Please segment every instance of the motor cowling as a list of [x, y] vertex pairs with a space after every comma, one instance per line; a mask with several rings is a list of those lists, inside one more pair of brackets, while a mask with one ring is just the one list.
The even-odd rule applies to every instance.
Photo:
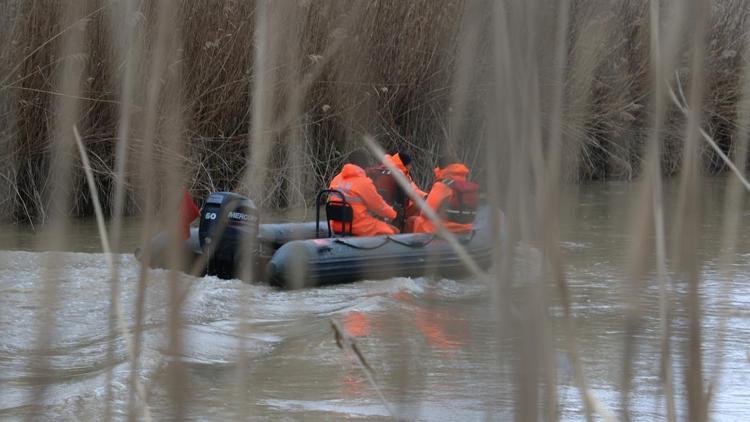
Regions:
[[241, 195], [230, 192], [218, 192], [210, 194], [201, 210], [199, 230], [199, 240], [203, 253], [206, 258], [206, 273], [224, 278], [237, 278], [243, 259], [249, 266], [254, 258], [252, 251], [244, 248], [256, 248], [259, 223], [259, 212], [253, 201]]

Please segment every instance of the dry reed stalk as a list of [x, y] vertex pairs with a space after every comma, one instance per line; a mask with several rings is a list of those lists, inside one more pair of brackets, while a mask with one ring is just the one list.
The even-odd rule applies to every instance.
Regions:
[[[48, 357], [56, 336], [55, 323], [55, 315], [59, 302], [59, 283], [61, 260], [60, 252], [65, 245], [68, 219], [69, 194], [71, 190], [71, 157], [75, 150], [72, 129], [77, 119], [79, 110], [76, 98], [80, 89], [81, 61], [75, 58], [83, 50], [83, 30], [74, 30], [63, 33], [59, 56], [64, 58], [64, 63], [60, 72], [57, 76], [57, 85], [65, 96], [61, 96], [57, 104], [58, 112], [55, 118], [55, 130], [53, 134], [54, 155], [58, 158], [53, 164], [50, 171], [56, 187], [51, 194], [50, 203], [53, 211], [49, 226], [44, 237], [45, 245], [52, 251], [45, 260], [45, 264], [42, 274], [42, 282], [41, 295], [38, 302], [41, 314], [36, 332], [36, 343], [28, 370], [38, 381], [31, 390], [30, 403], [41, 406], [45, 402], [49, 373]], [[83, 4], [77, 3], [65, 10], [61, 19], [68, 28], [80, 23], [84, 13]], [[28, 417], [34, 418], [33, 410]]]
[[172, 11], [173, 2], [159, 2], [157, 10], [157, 20], [156, 24], [157, 34], [156, 41], [152, 51], [146, 94], [145, 120], [143, 126], [143, 138], [138, 157], [140, 166], [139, 177], [139, 187], [145, 198], [144, 215], [144, 224], [142, 234], [143, 253], [144, 259], [139, 272], [134, 309], [135, 320], [133, 350], [131, 357], [130, 380], [128, 393], [128, 420], [136, 420], [139, 416], [138, 407], [135, 394], [139, 376], [140, 361], [143, 332], [143, 322], [145, 315], [145, 304], [149, 275], [149, 258], [151, 254], [150, 238], [155, 234], [155, 225], [152, 217], [156, 212], [155, 188], [154, 183], [157, 163], [154, 159], [154, 145], [156, 141], [158, 130], [158, 118], [161, 114], [159, 104], [162, 93], [162, 83], [167, 70], [167, 58], [171, 56], [170, 45], [173, 29], [168, 25], [172, 20]]
[[[533, 323], [528, 321], [529, 314], [535, 313], [524, 306], [521, 312], [511, 313], [511, 288], [516, 266], [514, 258], [517, 245], [522, 244], [524, 235], [528, 236], [528, 224], [532, 222], [525, 218], [523, 209], [529, 205], [527, 173], [530, 155], [526, 155], [521, 151], [526, 147], [521, 138], [532, 121], [527, 115], [518, 112], [521, 102], [527, 103], [527, 96], [534, 95], [529, 89], [529, 79], [537, 76], [535, 66], [528, 70], [531, 75], [522, 76], [518, 69], [527, 65], [534, 66], [528, 55], [522, 52], [528, 47], [524, 38], [526, 25], [533, 26], [537, 23], [530, 15], [529, 8], [535, 8], [539, 4], [515, 5], [494, 2], [490, 14], [492, 79], [497, 84], [490, 94], [491, 104], [487, 111], [487, 118], [491, 122], [486, 160], [488, 192], [491, 204], [502, 205], [507, 216], [501, 229], [504, 233], [503, 241], [495, 247], [496, 279], [493, 305], [498, 309], [498, 340], [505, 338], [514, 339], [511, 357], [498, 357], [498, 363], [504, 361], [515, 368], [512, 373], [512, 384], [515, 388], [513, 400], [517, 419], [535, 418], [537, 397], [530, 387], [538, 381], [538, 373], [529, 367], [522, 351], [533, 346], [518, 324], [521, 320], [528, 330]], [[530, 297], [526, 295], [522, 300], [526, 306]], [[519, 158], [510, 161], [511, 156]]]
[[[559, 216], [550, 215], [552, 210], [560, 208], [560, 187], [558, 183], [562, 174], [562, 150], [563, 146], [562, 127], [562, 119], [564, 91], [565, 61], [568, 46], [567, 35], [569, 29], [571, 1], [562, 1], [558, 9], [558, 18], [556, 22], [556, 44], [554, 48], [554, 67], [549, 128], [548, 151], [548, 156], [542, 169], [537, 163], [535, 173], [537, 177], [541, 179], [539, 193], [536, 199], [538, 208], [541, 212], [538, 218], [543, 225], [540, 229], [540, 233], [544, 236], [540, 243], [550, 249], [559, 241], [559, 228], [557, 224]], [[560, 416], [557, 385], [557, 366], [555, 362], [555, 341], [547, 341], [543, 344], [545, 353], [544, 360], [547, 411], [545, 416], [549, 420], [558, 420]], [[546, 318], [543, 318], [545, 332], [552, 334], [552, 329]], [[544, 159], [543, 153], [538, 146], [535, 152], [538, 159]], [[546, 307], [550, 306], [550, 299], [545, 297]], [[544, 337], [551, 338], [551, 334]]]
[[169, 252], [167, 259], [170, 268], [167, 278], [167, 286], [169, 302], [167, 324], [167, 351], [168, 365], [166, 371], [166, 381], [167, 391], [170, 402], [171, 417], [175, 420], [183, 420], [189, 416], [190, 390], [185, 365], [183, 361], [184, 351], [182, 301], [186, 288], [183, 284], [183, 276], [177, 269], [185, 266], [183, 253], [184, 241], [180, 235], [180, 218], [173, 218], [174, 210], [179, 210], [184, 191], [182, 160], [184, 143], [181, 136], [184, 131], [182, 107], [183, 101], [179, 94], [182, 83], [182, 54], [179, 49], [182, 38], [181, 32], [173, 28], [179, 28], [177, 12], [178, 1], [174, 0], [165, 0], [160, 3], [159, 20], [160, 30], [166, 31], [165, 47], [167, 70], [163, 91], [165, 95], [163, 106], [162, 140], [167, 154], [162, 168], [167, 191], [164, 199], [166, 211], [162, 226], [166, 227]]
[[[513, 373], [515, 412], [517, 420], [535, 420], [539, 418], [541, 399], [539, 393], [542, 378], [550, 378], [540, 369], [539, 361], [543, 359], [542, 340], [538, 334], [546, 330], [546, 285], [526, 267], [516, 262], [517, 245], [530, 244], [534, 236], [534, 218], [524, 217], [535, 212], [533, 180], [541, 178], [541, 118], [539, 81], [540, 73], [540, 57], [532, 52], [538, 48], [537, 29], [545, 26], [543, 17], [539, 15], [540, 3], [534, 1], [515, 5], [508, 4], [496, 6], [493, 24], [497, 32], [495, 36], [500, 48], [495, 50], [495, 75], [504, 82], [502, 94], [498, 91], [495, 95], [503, 99], [499, 113], [506, 114], [508, 135], [512, 137], [505, 139], [507, 154], [521, 159], [504, 161], [508, 165], [507, 196], [512, 205], [506, 205], [510, 213], [509, 222], [515, 229], [510, 229], [509, 242], [515, 247], [508, 258], [509, 274], [517, 274], [529, 286], [518, 298], [523, 304], [512, 326]], [[503, 139], [504, 135], [498, 134], [498, 138]], [[499, 66], [498, 60], [506, 64]]]
[[[663, 41], [661, 37], [659, 5], [656, 1], [650, 1], [649, 20], [651, 34], [650, 47], [654, 92], [651, 100], [653, 109], [652, 127], [646, 147], [646, 172], [643, 183], [643, 189], [651, 193], [650, 198], [644, 198], [645, 202], [651, 204], [652, 221], [655, 241], [654, 245], [659, 291], [660, 370], [660, 379], [665, 400], [665, 411], [667, 420], [672, 421], [676, 420], [676, 414], [672, 373], [670, 316], [671, 305], [669, 283], [667, 272], [662, 179], [660, 139], [665, 126], [666, 108], [666, 82], [676, 62], [676, 57], [674, 45], [683, 26], [684, 7], [678, 8], [678, 17], [667, 28], [665, 48], [661, 48]], [[625, 378], [632, 375], [628, 373], [624, 373]], [[627, 406], [624, 410], [629, 415]], [[637, 277], [643, 277], [643, 274], [638, 274]]]
[[701, 172], [699, 158], [699, 132], [701, 116], [701, 105], [704, 92], [705, 38], [710, 10], [709, 2], [697, 0], [692, 3], [691, 11], [695, 26], [693, 34], [691, 60], [690, 64], [691, 76], [689, 96], [689, 114], [686, 127], [684, 153], [680, 178], [678, 205], [679, 213], [676, 225], [675, 248], [678, 267], [688, 283], [687, 309], [689, 329], [686, 372], [685, 376], [688, 404], [688, 416], [691, 420], [702, 421], [707, 419], [706, 397], [703, 382], [703, 368], [701, 344], [702, 340], [702, 314], [699, 287], [701, 277], [697, 252], [700, 233], [700, 220]]
[[[120, 97], [122, 105], [117, 133], [117, 143], [115, 161], [115, 190], [113, 207], [110, 212], [112, 216], [111, 227], [113, 247], [118, 248], [120, 243], [125, 197], [125, 170], [127, 166], [129, 140], [131, 128], [131, 107], [134, 91], [133, 87], [135, 76], [135, 58], [142, 54], [140, 43], [135, 42], [136, 25], [132, 22], [135, 18], [136, 4], [135, 0], [127, 0], [120, 3], [120, 8], [113, 8], [109, 14], [110, 23], [115, 30], [115, 50], [124, 52], [119, 55], [123, 63], [125, 69], [120, 90]], [[115, 255], [111, 273], [110, 286], [109, 333], [109, 344], [107, 350], [107, 371], [105, 379], [105, 400], [104, 421], [112, 420], [114, 394], [112, 386], [115, 363], [115, 347], [119, 323], [121, 332], [126, 336], [128, 352], [132, 352], [132, 339], [125, 334], [120, 291], [120, 278], [119, 274], [120, 264], [119, 255]], [[112, 73], [116, 71], [117, 67], [113, 66]], [[151, 414], [147, 410], [146, 415]]]
[[[274, 97], [275, 74], [273, 70], [277, 63], [276, 48], [279, 44], [278, 35], [272, 30], [274, 22], [280, 22], [278, 9], [283, 6], [263, 0], [256, 3], [254, 44], [247, 54], [253, 53], [253, 81], [250, 96], [253, 105], [250, 110], [251, 122], [251, 132], [247, 139], [249, 165], [244, 172], [240, 189], [250, 197], [259, 197], [267, 175], [267, 164], [271, 148], [271, 140], [267, 130], [272, 120], [271, 114]], [[238, 346], [234, 397], [238, 417], [247, 417], [249, 410], [245, 387], [248, 374], [246, 346], [246, 340], [248, 329], [248, 311], [249, 295], [247, 286], [240, 288], [240, 301], [237, 330]], [[252, 262], [242, 262], [240, 270], [242, 279], [252, 282], [254, 278]], [[243, 239], [241, 247], [245, 252], [255, 247], [255, 239]]]

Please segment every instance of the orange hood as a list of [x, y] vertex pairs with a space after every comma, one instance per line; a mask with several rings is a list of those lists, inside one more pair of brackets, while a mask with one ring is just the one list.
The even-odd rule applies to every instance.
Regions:
[[385, 161], [390, 163], [400, 170], [403, 174], [407, 175], [409, 174], [408, 170], [401, 160], [401, 158], [398, 153], [394, 153], [396, 154], [390, 155], [386, 154], [384, 158]]
[[438, 180], [446, 178], [456, 180], [466, 180], [469, 170], [465, 165], [458, 163], [454, 163], [449, 165], [442, 169], [437, 167], [434, 169], [435, 179]]
[[348, 163], [343, 166], [341, 173], [342, 177], [346, 178], [365, 177], [366, 175], [365, 171], [359, 166], [352, 164]]

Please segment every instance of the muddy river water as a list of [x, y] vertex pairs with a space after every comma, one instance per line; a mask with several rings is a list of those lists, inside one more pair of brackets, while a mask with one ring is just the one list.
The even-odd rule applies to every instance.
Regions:
[[[491, 298], [492, 287], [478, 280], [398, 278], [289, 292], [241, 281], [184, 277], [191, 289], [182, 311], [184, 344], [182, 360], [186, 375], [181, 411], [188, 420], [285, 419], [326, 420], [348, 418], [389, 421], [392, 411], [410, 420], [511, 420], [517, 396], [508, 339], [497, 335], [500, 315]], [[49, 338], [48, 375], [35, 374], [32, 361], [41, 313], [39, 294], [51, 257], [32, 230], [24, 225], [0, 227], [0, 420], [21, 420], [33, 414], [47, 420], [99, 420], [104, 417], [109, 344], [114, 341], [115, 359], [112, 368], [113, 415], [118, 420], [127, 418], [130, 365], [125, 337], [109, 338], [110, 287], [108, 270], [93, 221], [73, 222], [70, 239], [55, 271], [59, 294]], [[625, 276], [629, 209], [636, 195], [634, 183], [583, 184], [567, 191], [562, 223], [562, 244], [583, 368], [594, 396], [617, 416], [620, 403], [620, 376], [624, 352]], [[750, 201], [744, 203], [733, 287], [728, 302], [720, 294], [719, 258], [724, 179], [709, 179], [704, 190], [704, 215], [699, 254], [702, 274], [704, 377], [710, 381], [720, 362], [722, 370], [711, 407], [712, 420], [750, 420], [750, 227]], [[154, 270], [148, 287], [139, 380], [146, 390], [148, 415], [155, 420], [170, 419], [175, 412], [167, 389], [169, 360], [162, 359], [167, 346], [168, 296], [167, 271]], [[637, 420], [663, 420], [665, 400], [659, 389], [659, 324], [657, 308], [658, 286], [653, 279], [643, 285], [645, 308], [634, 363], [632, 415]], [[687, 339], [687, 320], [680, 301], [688, 287], [676, 279], [672, 288], [675, 309], [672, 322], [673, 363], [678, 413], [685, 419], [684, 349]], [[581, 420], [583, 409], [561, 338], [557, 338], [557, 377], [561, 419]], [[122, 304], [126, 327], [135, 322], [133, 311], [139, 265], [129, 252], [120, 254]], [[357, 343], [370, 366], [385, 403], [351, 354], [337, 347], [330, 321], [335, 319]], [[126, 228], [122, 251], [132, 250], [137, 244], [139, 226], [135, 222]], [[717, 343], [722, 315], [728, 315], [723, 356], [717, 360]], [[675, 212], [675, 185], [665, 186], [667, 221]], [[41, 397], [32, 394], [39, 382], [48, 385]], [[549, 310], [554, 324], [561, 314], [558, 306]], [[238, 328], [242, 306], [246, 317], [244, 330]], [[246, 378], [238, 380], [239, 367], [245, 367]]]

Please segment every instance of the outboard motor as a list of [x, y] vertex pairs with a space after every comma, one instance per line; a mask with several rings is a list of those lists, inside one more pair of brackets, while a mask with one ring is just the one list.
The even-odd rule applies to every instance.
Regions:
[[255, 255], [252, 251], [243, 251], [243, 248], [252, 247], [256, 248], [259, 223], [258, 211], [253, 201], [236, 193], [226, 192], [217, 192], [211, 194], [206, 201], [201, 212], [199, 230], [199, 239], [203, 254], [206, 258], [206, 273], [223, 278], [233, 278], [238, 277], [243, 262], [247, 265], [254, 265]]

